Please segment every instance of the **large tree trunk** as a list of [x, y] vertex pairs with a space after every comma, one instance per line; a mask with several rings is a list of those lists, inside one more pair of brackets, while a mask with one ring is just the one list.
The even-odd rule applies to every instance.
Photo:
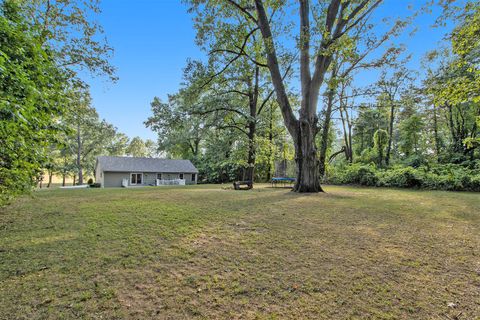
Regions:
[[293, 190], [297, 192], [323, 192], [323, 191], [320, 185], [319, 168], [319, 162], [317, 158], [317, 151], [315, 142], [316, 130], [316, 123], [311, 123], [307, 121], [300, 119], [298, 133], [294, 138], [296, 158], [295, 157], [297, 174], [295, 186]]
[[[317, 192], [322, 191], [319, 181], [318, 161], [316, 152], [315, 139], [317, 132], [316, 110], [320, 88], [332, 60], [332, 53], [328, 53], [334, 39], [339, 39], [346, 30], [349, 21], [356, 18], [356, 14], [362, 10], [367, 5], [368, 1], [364, 1], [355, 8], [349, 16], [343, 15], [345, 7], [350, 5], [350, 1], [332, 0], [328, 6], [326, 20], [325, 18], [326, 35], [323, 39], [315, 55], [313, 74], [311, 73], [310, 44], [311, 33], [309, 20], [310, 16], [310, 4], [308, 0], [301, 0], [299, 4], [300, 8], [300, 35], [299, 39], [300, 55], [300, 77], [302, 102], [299, 120], [294, 114], [281, 73], [271, 30], [269, 18], [261, 0], [255, 0], [255, 5], [257, 17], [250, 16], [257, 24], [262, 34], [267, 60], [267, 64], [270, 71], [272, 82], [285, 124], [295, 143], [297, 170], [297, 179], [294, 190], [298, 192]], [[341, 19], [336, 18], [340, 12]], [[377, 5], [373, 5], [369, 10], [373, 9]]]
[[272, 82], [277, 96], [277, 100], [286, 126], [294, 141], [295, 147], [295, 157], [297, 177], [293, 190], [297, 192], [317, 192], [322, 191], [319, 180], [317, 152], [315, 144], [315, 138], [317, 131], [316, 124], [316, 109], [319, 89], [331, 60], [324, 57], [318, 57], [315, 63], [315, 71], [312, 78], [309, 70], [310, 66], [309, 45], [310, 38], [309, 13], [309, 4], [305, 1], [300, 2], [301, 29], [302, 35], [301, 53], [300, 62], [301, 66], [302, 104], [300, 112], [300, 119], [297, 120], [293, 112], [287, 93], [280, 70], [275, 47], [271, 45], [272, 35], [267, 15], [265, 9], [261, 0], [255, 0], [255, 5], [258, 17], [257, 24], [260, 29], [267, 52], [267, 62], [272, 78]]

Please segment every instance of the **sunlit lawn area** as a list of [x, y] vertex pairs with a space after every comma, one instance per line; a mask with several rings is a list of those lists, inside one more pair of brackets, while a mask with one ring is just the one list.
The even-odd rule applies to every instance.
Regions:
[[326, 194], [295, 194], [284, 189], [274, 189], [262, 186], [250, 191], [223, 190], [219, 185], [205, 186], [121, 189], [43, 190], [22, 199], [0, 212], [0, 319], [7, 319], [125, 319], [186, 319], [190, 318], [207, 319], [480, 319], [480, 194], [326, 186]]

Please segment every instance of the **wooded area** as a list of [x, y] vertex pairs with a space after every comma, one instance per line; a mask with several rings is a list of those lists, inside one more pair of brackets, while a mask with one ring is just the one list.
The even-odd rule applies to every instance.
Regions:
[[[103, 28], [91, 17], [100, 11], [97, 1], [21, 1], [6, 0], [1, 2], [0, 101], [0, 192], [2, 204], [16, 194], [27, 192], [41, 180], [49, 181], [54, 173], [82, 185], [85, 173], [92, 177], [96, 155], [156, 156], [189, 159], [200, 169], [199, 182], [215, 183], [231, 181], [269, 181], [278, 171], [279, 166], [289, 163], [296, 175], [295, 192], [322, 192], [320, 182], [480, 191], [480, 97], [480, 8], [477, 1], [427, 1], [409, 16], [400, 19], [379, 15], [380, 0], [281, 2], [277, 1], [191, 0], [186, 2], [196, 30], [196, 43], [207, 56], [204, 61], [188, 60], [180, 90], [170, 95], [168, 102], [153, 98], [151, 115], [144, 124], [158, 134], [158, 142], [136, 138], [130, 139], [106, 121], [101, 119], [91, 104], [88, 84], [79, 76], [82, 71], [116, 82], [116, 69], [110, 62], [113, 50], [103, 36]], [[415, 18], [434, 10], [439, 13], [435, 23], [437, 27], [449, 27], [443, 43], [426, 55], [419, 70], [409, 70], [410, 52], [399, 40], [400, 36], [413, 36]], [[375, 83], [363, 83], [357, 80], [366, 72], [378, 72]]]
[[[223, 182], [233, 180], [269, 181], [274, 174], [276, 164], [287, 161], [296, 163], [296, 192], [321, 191], [320, 182], [459, 190], [480, 190], [479, 133], [479, 7], [477, 2], [425, 2], [421, 9], [402, 19], [376, 16], [375, 12], [381, 1], [340, 1], [285, 3], [255, 1], [241, 2], [230, 1], [189, 1], [197, 32], [197, 43], [208, 56], [208, 61], [189, 61], [185, 69], [183, 88], [163, 103], [156, 97], [152, 104], [153, 116], [145, 123], [158, 133], [160, 149], [173, 156], [192, 159], [200, 169], [205, 182]], [[455, 25], [449, 32], [444, 43], [424, 57], [421, 70], [407, 69], [412, 54], [397, 38], [412, 32], [414, 18], [439, 5], [442, 13], [436, 20], [436, 26]], [[364, 73], [373, 71], [380, 75], [374, 83], [360, 85], [357, 80]], [[291, 11], [298, 12], [298, 17], [286, 18]]]

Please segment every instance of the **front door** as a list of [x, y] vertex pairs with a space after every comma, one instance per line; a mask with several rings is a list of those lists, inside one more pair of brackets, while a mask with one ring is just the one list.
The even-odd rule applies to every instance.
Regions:
[[141, 185], [142, 183], [143, 176], [142, 173], [131, 173], [130, 176], [130, 184], [133, 185]]

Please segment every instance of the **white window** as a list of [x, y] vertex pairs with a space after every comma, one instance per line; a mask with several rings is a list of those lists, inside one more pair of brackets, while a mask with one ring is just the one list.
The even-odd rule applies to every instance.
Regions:
[[133, 185], [142, 184], [142, 174], [140, 173], [131, 173], [130, 176], [130, 184]]
[[184, 179], [184, 174], [182, 173], [180, 173], [180, 179]]

